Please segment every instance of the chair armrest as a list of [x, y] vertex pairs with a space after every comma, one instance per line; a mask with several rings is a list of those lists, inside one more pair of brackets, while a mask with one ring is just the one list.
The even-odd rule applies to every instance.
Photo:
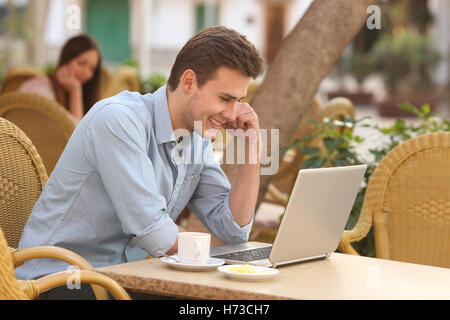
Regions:
[[[43, 292], [47, 290], [61, 286], [67, 285], [68, 281], [72, 281], [74, 275], [70, 272], [62, 271], [52, 274], [50, 274], [36, 280], [23, 281], [19, 281], [21, 287], [24, 291], [31, 299], [35, 299]], [[130, 296], [123, 287], [114, 280], [107, 276], [91, 270], [79, 270], [77, 276], [80, 283], [88, 283], [94, 286], [99, 286], [104, 290], [108, 290], [116, 300], [131, 300]], [[97, 297], [100, 301], [105, 299]]]
[[[18, 249], [9, 248], [14, 267], [15, 268], [23, 264], [27, 260], [43, 258], [51, 258], [60, 260], [76, 266], [83, 270], [94, 270], [93, 266], [85, 259], [81, 256], [72, 251], [63, 248], [51, 246], [35, 246], [37, 247], [26, 248], [18, 250]], [[104, 288], [93, 285], [92, 288], [98, 300], [106, 300], [110, 298]]]
[[355, 255], [359, 255], [355, 249], [351, 245], [352, 242], [356, 242], [364, 238], [369, 232], [372, 225], [372, 210], [368, 206], [364, 204], [361, 210], [360, 216], [359, 216], [357, 224], [355, 225], [353, 229], [344, 231], [339, 243], [338, 247], [341, 252]]
[[288, 201], [289, 197], [288, 194], [281, 192], [275, 185], [271, 184], [269, 184], [268, 189], [269, 190], [267, 190], [274, 199], [280, 204], [284, 206], [287, 206]]

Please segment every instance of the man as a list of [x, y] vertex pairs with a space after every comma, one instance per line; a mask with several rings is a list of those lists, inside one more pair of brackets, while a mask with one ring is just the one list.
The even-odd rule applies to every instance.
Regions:
[[[184, 230], [173, 222], [187, 205], [215, 236], [226, 243], [246, 242], [250, 233], [259, 184], [259, 160], [240, 164], [239, 174], [232, 188], [213, 155], [210, 140], [220, 127], [240, 129], [245, 132], [252, 131], [254, 135], [245, 135], [249, 151], [258, 152], [258, 148], [250, 148], [251, 144], [259, 146], [259, 125], [257, 115], [248, 104], [239, 102], [246, 94], [249, 81], [262, 73], [262, 61], [256, 49], [245, 37], [226, 27], [211, 27], [203, 30], [190, 39], [178, 54], [167, 84], [152, 94], [142, 95], [125, 91], [115, 96], [96, 103], [76, 128], [36, 204], [24, 229], [19, 248], [41, 245], [52, 245], [66, 248], [80, 254], [96, 267], [143, 259], [148, 255], [156, 257], [176, 252], [178, 232]], [[30, 260], [17, 270], [18, 277], [29, 279], [67, 269], [67, 263], [48, 259]], [[199, 144], [205, 161], [185, 161]]]

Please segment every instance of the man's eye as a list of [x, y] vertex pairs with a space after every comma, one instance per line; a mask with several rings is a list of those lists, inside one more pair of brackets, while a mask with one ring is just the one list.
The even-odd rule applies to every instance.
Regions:
[[229, 98], [221, 97], [221, 100], [224, 102], [228, 103], [230, 100]]

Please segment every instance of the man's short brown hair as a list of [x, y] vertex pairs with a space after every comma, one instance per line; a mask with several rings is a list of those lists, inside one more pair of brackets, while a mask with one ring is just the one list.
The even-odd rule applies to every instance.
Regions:
[[198, 86], [200, 87], [213, 77], [219, 67], [228, 67], [236, 70], [254, 79], [258, 77], [263, 71], [263, 61], [255, 47], [245, 37], [234, 30], [223, 26], [216, 26], [203, 29], [194, 36], [186, 43], [178, 54], [172, 68], [168, 83], [169, 89], [173, 91], [177, 88], [182, 74], [188, 69], [192, 69], [195, 73], [197, 77]]

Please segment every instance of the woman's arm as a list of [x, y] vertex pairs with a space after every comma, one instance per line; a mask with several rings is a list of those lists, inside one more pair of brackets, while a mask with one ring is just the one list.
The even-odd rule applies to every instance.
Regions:
[[77, 80], [75, 76], [71, 70], [69, 65], [64, 65], [56, 70], [56, 76], [58, 81], [69, 93], [69, 104], [68, 108], [70, 112], [75, 118], [78, 122], [82, 119], [84, 115], [82, 86], [81, 82]]

